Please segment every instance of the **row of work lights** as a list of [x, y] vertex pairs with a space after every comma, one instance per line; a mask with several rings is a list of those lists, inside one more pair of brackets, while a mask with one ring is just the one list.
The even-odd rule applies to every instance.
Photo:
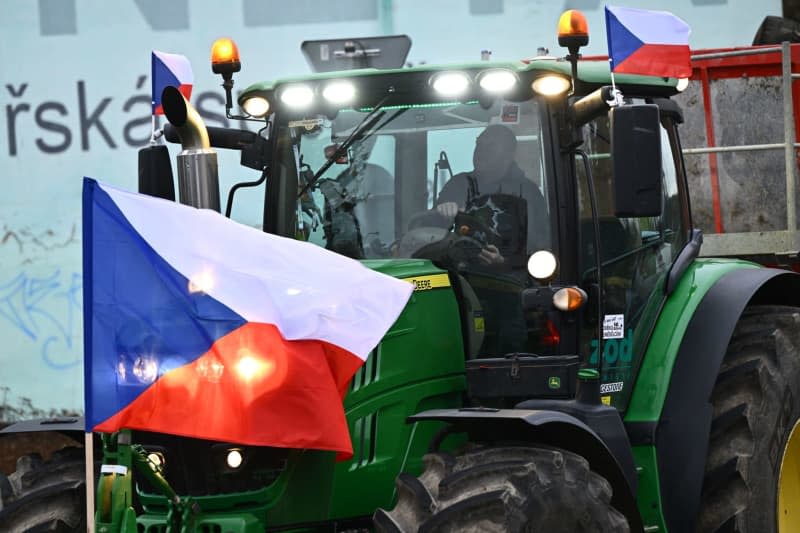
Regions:
[[[473, 77], [469, 73], [461, 71], [443, 71], [433, 74], [429, 81], [430, 88], [440, 96], [448, 98], [457, 98], [466, 94], [475, 83], [486, 93], [499, 96], [512, 92], [521, 83], [516, 73], [508, 69], [496, 68], [482, 71]], [[289, 108], [300, 111], [310, 108], [317, 97], [313, 86], [303, 83], [294, 83], [281, 88], [278, 95], [281, 102]], [[355, 85], [347, 80], [331, 80], [321, 86], [320, 96], [328, 104], [340, 106], [351, 104], [355, 101], [357, 94]], [[536, 78], [532, 83], [532, 89], [539, 94], [550, 96], [561, 94], [570, 88], [570, 82], [566, 77], [555, 75], [547, 75]], [[246, 113], [253, 117], [263, 117], [270, 111], [270, 105], [267, 99], [262, 96], [254, 95], [243, 101], [242, 106]]]

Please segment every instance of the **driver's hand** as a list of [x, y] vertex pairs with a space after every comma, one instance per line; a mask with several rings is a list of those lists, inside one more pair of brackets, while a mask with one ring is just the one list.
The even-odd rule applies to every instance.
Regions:
[[501, 254], [497, 247], [493, 245], [488, 245], [482, 249], [478, 256], [481, 261], [488, 265], [500, 265], [504, 263], [504, 258]]
[[437, 211], [444, 216], [452, 219], [456, 216], [459, 210], [459, 205], [455, 202], [445, 202], [436, 206]]

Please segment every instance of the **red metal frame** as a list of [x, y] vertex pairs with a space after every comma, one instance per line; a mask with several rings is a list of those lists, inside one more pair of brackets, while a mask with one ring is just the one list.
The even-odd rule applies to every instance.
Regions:
[[[746, 55], [730, 56], [721, 58], [699, 59], [692, 59], [692, 80], [699, 81], [702, 85], [705, 127], [708, 147], [712, 148], [717, 146], [712, 117], [712, 106], [710, 96], [710, 83], [715, 80], [742, 77], [782, 76], [782, 55], [780, 50], [774, 50], [781, 45], [765, 45], [759, 46], [692, 50], [692, 57], [713, 54], [735, 52], [750, 52]], [[708, 153], [714, 226], [717, 233], [724, 233], [724, 228], [722, 220], [717, 153]], [[792, 80], [792, 97], [795, 107], [795, 124], [796, 138], [800, 140], [800, 113], [796, 107], [800, 102], [800, 80]], [[792, 73], [800, 72], [800, 44], [791, 44], [791, 57]], [[585, 56], [583, 60], [598, 61], [608, 61], [608, 56]], [[763, 48], [763, 52], [751, 53]]]
[[[708, 147], [717, 147], [712, 116], [712, 106], [710, 96], [710, 84], [713, 80], [740, 77], [782, 76], [782, 55], [780, 51], [765, 51], [760, 53], [707, 59], [693, 59], [692, 63], [693, 71], [691, 79], [702, 83], [702, 90]], [[718, 170], [716, 153], [708, 153], [713, 214], [715, 230], [719, 233], [724, 233], [722, 220]], [[691, 55], [696, 56], [721, 53], [774, 48], [779, 45], [695, 50]], [[792, 73], [800, 71], [800, 44], [792, 44], [791, 50]], [[796, 106], [800, 100], [800, 85], [796, 80], [792, 80], [792, 99]], [[794, 120], [796, 133], [800, 131], [800, 114], [795, 110]]]

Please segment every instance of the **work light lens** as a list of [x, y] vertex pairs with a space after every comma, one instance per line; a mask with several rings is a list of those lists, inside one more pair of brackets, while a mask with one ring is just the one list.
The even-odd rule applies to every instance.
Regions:
[[689, 79], [687, 78], [679, 78], [676, 85], [676, 91], [681, 92], [688, 88], [689, 83]]
[[313, 92], [310, 87], [303, 85], [293, 85], [285, 88], [281, 94], [281, 101], [291, 108], [300, 109], [310, 106], [313, 100]]
[[437, 75], [433, 78], [432, 84], [435, 91], [444, 96], [458, 96], [464, 93], [468, 87], [470, 82], [466, 74], [459, 72], [445, 72]]
[[553, 96], [558, 95], [566, 91], [570, 86], [570, 82], [565, 78], [558, 76], [549, 75], [538, 78], [532, 82], [532, 89], [539, 94], [546, 96]]
[[322, 93], [324, 98], [331, 103], [336, 104], [346, 104], [352, 102], [355, 96], [355, 88], [351, 82], [332, 82], [325, 86]]
[[269, 110], [269, 103], [265, 98], [258, 96], [245, 99], [242, 105], [245, 112], [252, 117], [260, 118], [265, 116]]
[[488, 71], [481, 75], [479, 83], [482, 88], [488, 92], [493, 93], [504, 93], [513, 88], [517, 81], [516, 75], [507, 70], [497, 69]]
[[553, 277], [556, 271], [557, 263], [556, 257], [550, 252], [545, 250], [540, 250], [531, 255], [528, 262], [528, 271], [536, 280], [547, 280]]

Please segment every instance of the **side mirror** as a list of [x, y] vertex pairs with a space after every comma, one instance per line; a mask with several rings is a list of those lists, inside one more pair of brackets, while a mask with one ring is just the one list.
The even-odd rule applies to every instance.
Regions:
[[610, 110], [611, 145], [611, 154], [613, 174], [614, 214], [618, 217], [635, 217], [660, 216], [662, 209], [662, 177], [659, 108], [651, 103], [639, 105], [626, 105], [615, 107]]
[[138, 189], [140, 193], [175, 201], [175, 189], [171, 163], [167, 147], [163, 145], [156, 145], [143, 148], [139, 151], [138, 160]]

